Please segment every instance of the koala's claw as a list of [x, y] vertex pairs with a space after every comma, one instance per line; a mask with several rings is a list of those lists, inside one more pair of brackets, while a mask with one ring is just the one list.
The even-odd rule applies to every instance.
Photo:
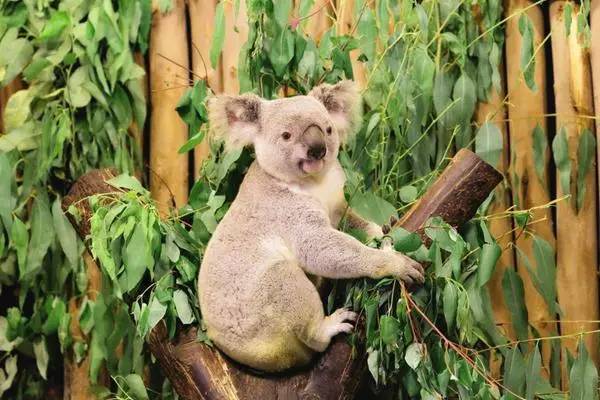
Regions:
[[[409, 284], [416, 283], [422, 284], [425, 279], [425, 272], [423, 266], [418, 262], [414, 260], [409, 257], [402, 255], [404, 263], [404, 270], [405, 276], [404, 280]], [[409, 277], [410, 281], [407, 279], [405, 279]]]
[[335, 311], [331, 315], [327, 317], [325, 322], [327, 326], [326, 330], [329, 337], [332, 337], [340, 333], [350, 333], [354, 328], [353, 324], [346, 321], [355, 321], [358, 317], [357, 313], [351, 311], [347, 308], [340, 308]]

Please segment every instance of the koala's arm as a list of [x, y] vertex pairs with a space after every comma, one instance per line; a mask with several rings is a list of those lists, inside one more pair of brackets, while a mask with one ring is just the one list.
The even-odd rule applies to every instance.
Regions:
[[328, 278], [339, 279], [366, 277], [378, 279], [387, 276], [392, 276], [410, 283], [423, 281], [423, 268], [419, 263], [404, 255], [390, 249], [386, 250], [374, 249], [363, 244], [351, 236], [335, 229], [328, 224], [326, 220], [312, 218], [312, 221], [304, 222], [296, 226], [292, 237], [295, 251], [301, 266], [307, 273]]

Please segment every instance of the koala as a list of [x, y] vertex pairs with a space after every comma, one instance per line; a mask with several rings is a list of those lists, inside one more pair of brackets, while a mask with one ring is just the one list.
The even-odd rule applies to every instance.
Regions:
[[344, 214], [351, 226], [365, 231], [372, 236], [382, 236], [381, 227], [363, 219], [347, 207], [343, 193], [345, 175], [337, 158], [340, 147], [359, 126], [361, 102], [357, 87], [350, 81], [343, 81], [335, 85], [322, 84], [306, 95], [267, 101], [251, 94], [212, 97], [208, 105], [211, 136], [225, 141], [226, 149], [253, 145], [256, 158], [247, 172], [234, 201], [208, 243], [200, 269], [198, 283], [199, 301], [208, 336], [223, 352], [236, 361], [259, 370], [275, 372], [307, 364], [315, 353], [325, 351], [334, 335], [351, 332], [357, 314], [347, 309], [339, 309], [325, 317], [322, 301], [310, 276], [334, 279], [395, 277], [408, 283], [421, 283], [424, 279], [423, 268], [419, 263], [398, 252], [368, 247], [353, 237], [336, 229]]

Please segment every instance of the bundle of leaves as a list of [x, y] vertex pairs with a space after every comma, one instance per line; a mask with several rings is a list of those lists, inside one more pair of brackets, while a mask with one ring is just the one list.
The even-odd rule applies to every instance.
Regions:
[[[62, 355], [72, 350], [79, 360], [89, 350], [83, 337], [71, 338], [68, 299], [84, 299], [87, 285], [86, 268], [81, 257], [83, 245], [60, 209], [61, 197], [79, 175], [91, 169], [106, 166], [133, 173], [139, 163], [139, 150], [132, 123], [143, 130], [146, 108], [141, 79], [145, 71], [134, 62], [134, 51], [147, 49], [150, 21], [150, 3], [141, 1], [66, 0], [62, 1], [0, 1], [0, 86], [5, 86], [20, 76], [24, 88], [13, 94], [4, 106], [3, 131], [0, 135], [0, 280], [2, 291], [2, 307], [0, 319], [0, 396], [14, 399], [43, 397], [45, 393], [60, 392], [63, 372]], [[81, 316], [86, 334], [99, 337], [104, 332], [95, 330], [90, 314], [91, 303], [83, 301], [86, 305]], [[140, 357], [143, 341], [139, 340], [136, 356]], [[104, 352], [104, 358], [115, 357]]]

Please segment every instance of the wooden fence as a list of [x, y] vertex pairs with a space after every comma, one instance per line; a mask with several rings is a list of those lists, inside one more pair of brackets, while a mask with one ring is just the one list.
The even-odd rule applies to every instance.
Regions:
[[[503, 90], [492, 93], [488, 103], [479, 104], [475, 118], [476, 125], [492, 120], [499, 127], [504, 137], [504, 152], [498, 167], [506, 177], [490, 213], [497, 213], [508, 209], [516, 202], [521, 209], [534, 209], [526, 232], [514, 226], [510, 218], [492, 219], [490, 229], [504, 249], [490, 286], [492, 302], [496, 320], [510, 337], [517, 338], [510, 325], [512, 309], [504, 302], [502, 279], [506, 268], [515, 268], [524, 283], [524, 293], [530, 325], [542, 336], [573, 335], [573, 339], [560, 341], [565, 348], [576, 354], [577, 332], [599, 330], [598, 265], [598, 208], [597, 173], [589, 174], [584, 184], [588, 194], [578, 213], [573, 206], [574, 198], [557, 202], [556, 208], [534, 208], [564, 195], [559, 172], [545, 149], [543, 162], [535, 159], [533, 148], [539, 144], [534, 133], [539, 126], [549, 146], [559, 129], [566, 131], [572, 175], [577, 171], [579, 137], [586, 128], [598, 133], [600, 126], [594, 115], [600, 113], [600, 0], [591, 0], [592, 46], [584, 49], [577, 34], [576, 5], [572, 14], [571, 33], [567, 35], [562, 1], [540, 4], [525, 0], [505, 0], [506, 34], [503, 62]], [[154, 10], [150, 49], [145, 59], [140, 58], [148, 73], [148, 95], [151, 119], [144, 135], [140, 135], [151, 192], [163, 211], [186, 202], [189, 189], [208, 153], [206, 143], [200, 144], [191, 154], [179, 154], [178, 150], [188, 139], [187, 127], [174, 110], [179, 100], [194, 79], [205, 79], [215, 93], [237, 94], [239, 90], [237, 75], [238, 56], [248, 34], [245, 1], [240, 0], [237, 14], [233, 1], [224, 1], [225, 27], [225, 44], [217, 66], [213, 69], [208, 62], [217, 0], [173, 0], [173, 9], [165, 14]], [[539, 256], [532, 233], [546, 240], [556, 251], [558, 303], [561, 311], [560, 317], [551, 313], [527, 270], [526, 258], [518, 255], [512, 243], [530, 260]], [[316, 40], [332, 24], [342, 33], [351, 33], [356, 21], [352, 0], [315, 2], [306, 30]], [[532, 91], [523, 80], [520, 57], [523, 44], [516, 15], [526, 12], [533, 24], [537, 91]], [[364, 86], [368, 73], [357, 59], [357, 51], [352, 56], [356, 80]], [[598, 334], [589, 334], [585, 339], [592, 358], [598, 362]], [[5, 104], [7, 97], [20, 87], [17, 81], [2, 90], [0, 104]], [[542, 353], [546, 362], [550, 359], [551, 342], [545, 342]], [[519, 177], [517, 183], [510, 177]]]

